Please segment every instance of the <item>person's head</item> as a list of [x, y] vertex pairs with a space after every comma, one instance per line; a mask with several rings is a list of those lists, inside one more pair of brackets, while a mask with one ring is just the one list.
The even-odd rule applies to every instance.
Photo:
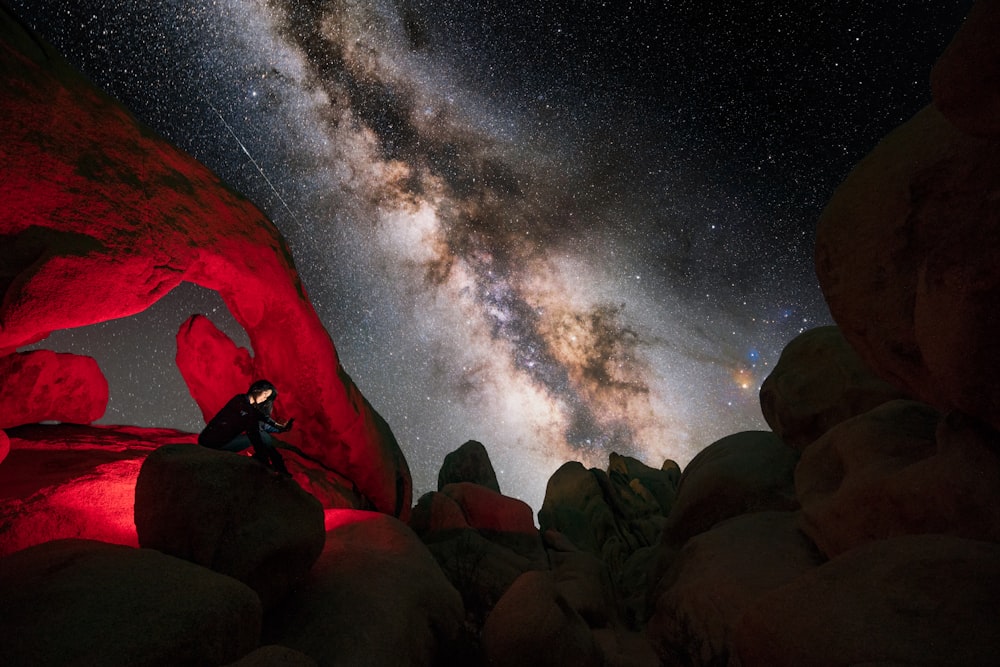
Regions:
[[247, 395], [251, 403], [255, 404], [259, 404], [272, 401], [276, 398], [277, 393], [276, 389], [272, 383], [266, 380], [259, 380], [252, 383], [247, 391]]

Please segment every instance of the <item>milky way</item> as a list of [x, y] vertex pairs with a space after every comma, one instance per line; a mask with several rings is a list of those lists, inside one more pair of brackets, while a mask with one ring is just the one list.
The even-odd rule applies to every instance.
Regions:
[[[391, 425], [413, 469], [416, 493], [433, 489], [443, 456], [470, 438], [487, 445], [504, 491], [539, 507], [547, 477], [567, 459], [603, 468], [613, 450], [657, 467], [668, 457], [683, 464], [710, 442], [735, 431], [764, 428], [756, 393], [784, 345], [801, 330], [830, 322], [812, 273], [812, 230], [821, 206], [848, 169], [884, 134], [926, 103], [928, 69], [972, 3], [956, 2], [932, 10], [915, 1], [877, 9], [850, 4], [754, 3], [726, 8], [703, 2], [547, 3], [524, 9], [492, 2], [231, 0], [227, 2], [14, 2], [14, 9], [98, 83], [160, 132], [205, 163], [259, 205], [287, 236], [307, 288], [350, 374]], [[106, 420], [199, 430], [200, 417], [172, 366], [173, 333], [191, 311], [206, 311], [241, 343], [246, 341], [214, 295], [185, 286], [134, 323], [110, 323], [54, 336], [43, 345], [94, 354], [109, 377], [113, 397]]]

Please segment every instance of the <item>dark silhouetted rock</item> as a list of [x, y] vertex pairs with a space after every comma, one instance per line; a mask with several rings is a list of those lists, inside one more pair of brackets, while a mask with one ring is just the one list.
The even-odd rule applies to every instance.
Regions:
[[[253, 350], [252, 375], [270, 379], [280, 389], [276, 412], [296, 416], [296, 427], [286, 438], [317, 462], [349, 478], [374, 508], [404, 517], [411, 509], [411, 481], [407, 464], [387, 424], [370, 405], [341, 366], [335, 348], [307, 296], [287, 246], [275, 227], [251, 202], [228, 188], [216, 175], [142, 125], [118, 103], [97, 90], [37, 36], [0, 9], [0, 119], [0, 143], [9, 159], [0, 160], [0, 201], [4, 201], [4, 215], [0, 216], [0, 263], [4, 268], [0, 289], [0, 355], [41, 339], [50, 332], [128, 316], [143, 311], [185, 280], [217, 291], [247, 335]], [[230, 368], [229, 378], [194, 378], [192, 395], [206, 414], [217, 399], [216, 384], [240, 384], [246, 369]]]
[[654, 469], [635, 459], [612, 452], [609, 457], [608, 476], [618, 491], [618, 498], [629, 507], [629, 518], [654, 515], [667, 516], [672, 506], [680, 477], [680, 469], [674, 461], [666, 461], [662, 469]]
[[517, 579], [500, 600], [487, 619], [482, 634], [483, 651], [489, 665], [493, 667], [519, 667], [557, 665], [571, 665], [575, 667], [597, 667], [602, 664], [601, 657], [587, 623], [557, 591], [551, 573], [532, 570]]
[[176, 338], [177, 343], [176, 364], [192, 395], [198, 397], [197, 401], [206, 422], [216, 415], [234, 395], [245, 392], [255, 379], [252, 357], [247, 349], [239, 347], [207, 318], [201, 315], [192, 315], [179, 329]]
[[258, 592], [265, 606], [269, 606], [303, 578], [322, 551], [325, 537], [324, 514], [321, 504], [290, 479], [280, 477], [249, 457], [192, 445], [169, 445], [154, 451], [143, 463], [135, 488], [135, 523], [140, 544], [190, 561], [243, 581]]
[[824, 560], [811, 542], [797, 527], [798, 520], [795, 512], [762, 512], [742, 515], [724, 522], [688, 540], [659, 585], [661, 592], [655, 600], [655, 610], [646, 629], [664, 665], [677, 664], [702, 666], [736, 664], [733, 643], [735, 628], [745, 609], [763, 594], [790, 582], [802, 574], [820, 565]]
[[888, 401], [905, 397], [901, 391], [878, 377], [866, 367], [837, 327], [829, 326], [809, 330], [796, 337], [784, 348], [778, 362], [761, 386], [760, 399], [763, 416], [773, 431], [787, 444], [800, 451], [836, 424], [867, 411]]
[[441, 572], [428, 550], [405, 524], [382, 514], [352, 510], [327, 510], [329, 528], [325, 550], [305, 581], [266, 618], [265, 639], [300, 651], [314, 658], [319, 665], [363, 665], [370, 667], [409, 665], [458, 664], [450, 659], [462, 634], [463, 612], [461, 597]]
[[785, 511], [799, 509], [795, 497], [793, 475], [799, 454], [771, 432], [749, 431], [728, 436], [710, 445], [694, 457], [683, 472], [672, 511], [667, 520], [664, 536], [669, 544], [680, 545], [691, 537], [710, 528], [720, 521], [743, 514], [770, 510]]
[[114, 426], [57, 425], [29, 425], [9, 430], [11, 452], [0, 466], [0, 556], [46, 541], [62, 538], [84, 538], [132, 546], [138, 545], [133, 515], [135, 482], [142, 462], [149, 452], [165, 444], [192, 441], [193, 435], [172, 430]]
[[931, 106], [886, 137], [851, 173], [839, 187], [820, 218], [817, 233], [817, 274], [832, 315], [850, 344], [873, 371], [914, 398], [945, 412], [960, 410], [1000, 428], [1000, 344], [1000, 263], [995, 261], [1000, 249], [1000, 208], [993, 206], [990, 193], [1000, 190], [1000, 163], [996, 159], [997, 143], [961, 133]]
[[1000, 31], [1000, 4], [984, 0], [974, 4], [967, 18], [932, 70], [931, 79], [934, 104], [956, 127], [969, 134], [995, 139], [1000, 137], [1000, 66], [996, 38]]
[[105, 413], [109, 395], [108, 384], [96, 361], [89, 357], [42, 350], [0, 356], [0, 405], [4, 406], [0, 414], [0, 428], [8, 428], [19, 425], [49, 421], [88, 424], [101, 418]]
[[466, 482], [482, 485], [496, 492], [501, 493], [495, 472], [485, 447], [477, 441], [471, 440], [464, 444], [458, 449], [446, 455], [438, 476], [438, 491], [442, 491], [447, 484]]
[[939, 414], [927, 405], [906, 401], [894, 401], [837, 426], [804, 452], [795, 474], [797, 492], [802, 506], [803, 528], [827, 556], [835, 556], [872, 540], [899, 535], [939, 533], [1000, 543], [1000, 437], [990, 429], [956, 415], [939, 422]]
[[313, 659], [305, 654], [290, 648], [274, 645], [268, 645], [260, 648], [248, 654], [239, 660], [224, 667], [317, 667], [318, 663]]
[[261, 626], [261, 604], [255, 592], [234, 579], [153, 550], [133, 548], [86, 540], [59, 540], [31, 547], [0, 559], [0, 664], [12, 667], [143, 665], [170, 667], [181, 665], [212, 667], [234, 661], [258, 646]]
[[995, 664], [1000, 651], [1000, 635], [995, 627], [1000, 614], [1000, 545], [942, 536], [910, 536], [875, 541], [851, 551], [762, 596], [746, 610], [737, 629], [735, 642], [743, 667], [844, 667], [860, 665], [925, 665], [931, 667], [978, 667]]

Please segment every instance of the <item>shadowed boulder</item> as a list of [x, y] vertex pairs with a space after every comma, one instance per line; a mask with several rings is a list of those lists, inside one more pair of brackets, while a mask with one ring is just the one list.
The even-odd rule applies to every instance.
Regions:
[[487, 451], [482, 444], [473, 440], [465, 442], [459, 449], [446, 455], [438, 476], [438, 491], [442, 491], [447, 484], [466, 482], [482, 485], [500, 494], [498, 481]]
[[249, 457], [190, 445], [167, 445], [150, 454], [143, 464], [135, 487], [135, 522], [140, 546], [156, 549], [226, 574], [246, 583], [257, 592], [267, 607], [282, 596], [304, 576], [323, 550], [325, 533], [323, 509], [319, 502], [290, 479], [280, 477]]
[[305, 654], [290, 648], [274, 645], [267, 645], [253, 651], [237, 661], [225, 666], [226, 667], [317, 667], [317, 662]]
[[236, 580], [153, 550], [139, 549], [86, 540], [56, 540], [11, 554], [0, 560], [0, 665], [41, 667], [129, 665], [213, 667], [231, 662], [258, 646], [261, 625], [261, 604], [254, 591]]
[[736, 645], [743, 667], [844, 667], [860, 665], [922, 665], [930, 667], [978, 667], [995, 664], [1000, 651], [1000, 636], [995, 627], [1000, 614], [1000, 545], [942, 536], [911, 536], [876, 541], [851, 551], [764, 595], [745, 611], [736, 633]]

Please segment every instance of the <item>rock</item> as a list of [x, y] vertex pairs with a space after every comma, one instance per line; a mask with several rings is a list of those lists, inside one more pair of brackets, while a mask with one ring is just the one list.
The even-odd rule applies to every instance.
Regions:
[[322, 551], [325, 537], [323, 508], [316, 499], [302, 490], [293, 480], [280, 477], [249, 457], [192, 445], [169, 445], [153, 451], [144, 462], [135, 486], [135, 524], [140, 545], [182, 558], [243, 581], [259, 594], [265, 607], [269, 607], [305, 576]]
[[674, 461], [665, 462], [664, 467], [658, 470], [645, 465], [641, 461], [612, 452], [609, 457], [608, 476], [619, 491], [618, 495], [622, 502], [633, 507], [632, 517], [655, 515], [667, 516], [672, 506], [680, 476], [680, 469]]
[[176, 364], [192, 395], [196, 396], [206, 422], [212, 419], [234, 395], [245, 392], [255, 378], [252, 357], [247, 349], [239, 347], [207, 318], [201, 315], [192, 315], [180, 328], [177, 334]]
[[829, 326], [809, 330], [796, 337], [783, 350], [778, 362], [761, 386], [760, 399], [763, 416], [773, 431], [787, 444], [801, 451], [833, 426], [891, 400], [905, 398], [902, 392], [878, 377], [866, 367], [837, 327]]
[[538, 531], [534, 524], [533, 512], [530, 506], [518, 499], [505, 496], [484, 486], [468, 482], [448, 484], [442, 492], [458, 504], [469, 526], [479, 530], [529, 535], [537, 537]]
[[765, 593], [784, 585], [820, 565], [824, 559], [797, 526], [797, 517], [795, 512], [763, 512], [742, 515], [723, 522], [687, 541], [660, 584], [661, 593], [655, 598], [655, 610], [646, 627], [663, 664], [710, 665], [736, 664], [733, 637], [738, 622], [746, 608]]
[[329, 530], [323, 553], [305, 581], [268, 616], [264, 637], [269, 641], [296, 649], [314, 658], [319, 665], [365, 665], [371, 667], [405, 665], [452, 664], [453, 652], [460, 638], [464, 611], [459, 594], [444, 577], [430, 553], [413, 532], [398, 520], [378, 513], [349, 510], [327, 510]]
[[501, 493], [494, 469], [484, 446], [476, 441], [470, 439], [457, 450], [446, 455], [438, 476], [438, 492], [450, 483], [468, 482], [484, 486], [496, 492]]
[[24, 424], [54, 421], [82, 424], [88, 424], [103, 417], [107, 406], [109, 393], [107, 381], [94, 359], [84, 356], [39, 350], [0, 356], [0, 402], [4, 407], [0, 417], [0, 428], [8, 428]]
[[947, 413], [956, 409], [1000, 428], [1000, 385], [994, 381], [1000, 371], [1000, 310], [1000, 265], [994, 260], [1000, 250], [996, 229], [1000, 226], [1000, 209], [992, 205], [993, 194], [1000, 191], [1000, 165], [995, 158], [999, 143], [976, 138], [957, 130], [934, 107], [928, 107], [885, 138], [851, 173], [838, 188], [822, 214], [817, 231], [817, 274], [832, 315], [850, 344], [873, 371], [914, 398]]
[[1000, 4], [983, 0], [974, 4], [967, 18], [932, 70], [931, 81], [934, 104], [958, 129], [970, 134], [988, 138], [1000, 138], [1000, 60], [995, 39], [1000, 30]]
[[683, 472], [675, 501], [664, 530], [664, 539], [668, 544], [679, 545], [723, 520], [747, 513], [766, 511], [789, 511], [798, 509], [794, 488], [793, 473], [799, 454], [771, 432], [749, 431], [728, 436], [708, 446], [693, 458]]
[[795, 474], [797, 492], [802, 506], [803, 529], [827, 555], [832, 557], [873, 540], [899, 535], [938, 533], [1000, 543], [1000, 436], [988, 428], [955, 414], [940, 423], [938, 413], [924, 404], [896, 400], [835, 427], [804, 453]]
[[439, 533], [469, 529], [470, 527], [461, 506], [453, 499], [443, 492], [429, 492], [420, 497], [410, 516], [409, 526], [423, 539], [427, 535]]
[[[411, 479], [406, 461], [387, 424], [370, 405], [341, 366], [336, 350], [307, 296], [287, 246], [273, 224], [247, 199], [229, 189], [216, 175], [142, 125], [119, 104], [96, 89], [49, 46], [3, 10], [0, 22], [0, 122], [0, 146], [18, 159], [0, 160], [0, 196], [5, 213], [0, 219], [0, 322], [0, 355], [43, 338], [50, 332], [132, 315], [147, 308], [185, 280], [218, 292], [237, 322], [246, 330], [253, 351], [253, 376], [269, 378], [280, 390], [276, 413], [296, 416], [296, 425], [287, 440], [323, 466], [349, 477], [372, 507], [406, 518], [411, 506]], [[200, 390], [217, 382], [237, 383], [245, 369], [236, 368], [224, 378], [200, 378], [192, 387], [194, 397], [206, 414], [217, 395]]]
[[17, 427], [9, 431], [11, 451], [0, 467], [0, 556], [50, 540], [62, 538], [84, 538], [132, 546], [138, 545], [133, 513], [135, 484], [142, 461], [154, 448], [173, 442], [191, 442], [193, 435], [167, 429], [146, 429], [134, 427], [88, 426], [62, 424]]
[[230, 662], [258, 647], [261, 624], [261, 605], [255, 593], [241, 582], [162, 553], [86, 540], [57, 540], [25, 549], [0, 560], [0, 665], [41, 667], [125, 665], [185, 665], [210, 667]]
[[786, 667], [877, 665], [918, 665], [952, 667], [992, 665], [1000, 653], [1000, 634], [996, 630], [996, 619], [1000, 617], [1000, 545], [943, 536], [925, 535], [878, 540], [850, 551], [764, 595], [746, 610], [737, 629], [735, 642], [743, 667]]
[[10, 443], [9, 438], [4, 431], [0, 430], [0, 463], [2, 463], [9, 453], [10, 449]]
[[492, 667], [519, 667], [557, 665], [571, 665], [575, 667], [600, 666], [601, 658], [593, 637], [585, 621], [557, 591], [551, 573], [534, 571], [521, 575], [500, 600], [487, 619], [482, 634], [483, 651], [487, 661]]
[[260, 648], [248, 654], [239, 660], [228, 665], [225, 667], [273, 667], [277, 666], [286, 667], [317, 667], [318, 663], [313, 659], [305, 654], [289, 648], [275, 645], [268, 645]]

